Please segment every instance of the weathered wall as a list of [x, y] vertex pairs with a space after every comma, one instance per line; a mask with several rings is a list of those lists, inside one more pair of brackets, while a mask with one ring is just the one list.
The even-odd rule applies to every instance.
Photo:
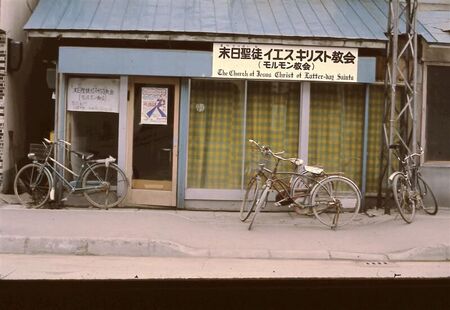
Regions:
[[27, 90], [27, 78], [30, 73], [36, 48], [39, 42], [29, 42], [22, 28], [28, 19], [39, 0], [0, 0], [0, 29], [6, 32], [6, 37], [15, 41], [23, 41], [23, 46], [22, 63], [19, 70], [7, 73], [6, 81], [5, 102], [5, 120], [4, 131], [3, 160], [3, 182], [1, 186], [2, 191], [4, 192], [11, 188], [15, 170], [15, 165], [20, 154], [22, 154], [27, 147], [25, 144], [25, 117], [27, 104], [25, 95]]

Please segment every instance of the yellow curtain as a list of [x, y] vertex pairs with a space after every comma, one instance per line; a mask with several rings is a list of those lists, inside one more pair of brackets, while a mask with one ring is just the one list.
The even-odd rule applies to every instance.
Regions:
[[191, 86], [188, 156], [188, 178], [187, 183], [188, 187], [193, 188], [236, 189], [241, 188], [242, 170], [242, 159], [243, 105], [243, 83], [239, 82], [225, 81], [193, 80]]
[[310, 123], [309, 132], [309, 143], [308, 158], [310, 164], [324, 167], [327, 172], [342, 172], [353, 180], [359, 185], [361, 180], [362, 143], [365, 89], [363, 85], [338, 84], [312, 83], [311, 88]]
[[[299, 100], [300, 94], [299, 83], [265, 82], [248, 82], [247, 111], [246, 134], [246, 138], [256, 140], [262, 144], [269, 145], [273, 151], [285, 151], [284, 157], [297, 157], [298, 151], [299, 115]], [[246, 149], [246, 159], [245, 172], [246, 180], [252, 174], [260, 158], [260, 153], [251, 150], [251, 146], [247, 142]], [[291, 166], [288, 162], [279, 167], [282, 170], [292, 170]]]
[[[252, 150], [247, 140], [251, 138], [271, 147], [275, 151], [285, 151], [285, 157], [296, 157], [298, 153], [300, 83], [281, 82], [248, 82], [246, 121], [244, 118], [244, 93], [243, 82], [227, 81], [193, 80], [191, 87], [190, 116], [188, 158], [188, 187], [193, 188], [237, 189], [242, 187], [242, 135], [245, 121], [246, 154], [244, 170], [245, 183], [257, 167], [257, 163], [261, 160], [260, 153]], [[361, 186], [361, 176], [365, 89], [365, 85], [344, 84], [311, 83], [311, 90], [309, 145], [309, 164], [323, 166], [329, 172], [342, 172]], [[381, 144], [381, 128], [384, 103], [384, 93], [383, 86], [371, 86], [370, 91], [367, 192], [377, 192]], [[289, 164], [285, 164], [279, 169], [284, 170], [293, 169]]]
[[[343, 172], [361, 187], [361, 180], [362, 156], [365, 95], [365, 86], [350, 84], [332, 84], [312, 83], [311, 88], [311, 96], [309, 142], [309, 164], [322, 166], [329, 172]], [[382, 121], [384, 105], [384, 86], [371, 86], [369, 101], [369, 121], [366, 190], [369, 194], [377, 192], [378, 185], [380, 158]]]
[[376, 193], [378, 189], [379, 176], [380, 170], [380, 165], [381, 139], [384, 103], [384, 86], [370, 86], [370, 99], [369, 122], [368, 156], [367, 167], [367, 175], [366, 180], [367, 184], [366, 191], [369, 193]]

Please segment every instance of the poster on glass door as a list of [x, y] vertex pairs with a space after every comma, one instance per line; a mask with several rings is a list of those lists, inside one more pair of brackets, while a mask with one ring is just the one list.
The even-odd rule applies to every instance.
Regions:
[[167, 109], [168, 99], [168, 88], [154, 87], [141, 87], [141, 117], [140, 124], [167, 125], [168, 107]]

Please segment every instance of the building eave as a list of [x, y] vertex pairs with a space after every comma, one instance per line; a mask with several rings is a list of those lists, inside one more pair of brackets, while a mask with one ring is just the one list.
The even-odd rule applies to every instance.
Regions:
[[131, 32], [116, 32], [94, 31], [65, 31], [39, 30], [27, 29], [28, 36], [34, 38], [56, 38], [60, 39], [64, 38], [77, 39], [128, 40], [155, 41], [176, 41], [199, 42], [228, 42], [252, 44], [269, 44], [292, 45], [325, 46], [382, 49], [386, 48], [386, 40], [367, 40], [359, 38], [336, 38], [306, 37], [274, 36], [265, 36], [226, 34], [192, 33], [153, 33]]

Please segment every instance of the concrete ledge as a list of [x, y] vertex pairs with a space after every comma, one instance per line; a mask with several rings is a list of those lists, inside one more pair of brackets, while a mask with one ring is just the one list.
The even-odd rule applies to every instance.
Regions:
[[159, 240], [127, 239], [86, 239], [82, 238], [78, 239], [74, 238], [70, 239], [64, 238], [34, 237], [29, 238], [21, 236], [0, 236], [0, 253], [9, 254], [48, 254], [71, 255], [94, 255], [105, 256], [109, 255], [122, 256], [145, 256], [168, 257], [184, 257], [188, 256], [201, 257], [210, 257], [209, 249], [196, 249], [188, 247], [169, 241]]
[[0, 236], [0, 253], [8, 253], [21, 254], [25, 254], [25, 250], [27, 247], [28, 238], [27, 237], [15, 236]]
[[430, 246], [426, 247], [414, 248], [399, 252], [388, 254], [388, 259], [394, 261], [450, 261], [450, 246], [441, 244], [443, 245], [438, 245]]
[[63, 238], [10, 236], [0, 236], [0, 253], [7, 254], [41, 254], [74, 255], [115, 256], [144, 257], [189, 257], [222, 258], [267, 259], [297, 259], [320, 260], [344, 260], [367, 261], [450, 261], [450, 246], [442, 244], [433, 246], [409, 249], [405, 251], [393, 253], [359, 253], [323, 250], [315, 251], [306, 251], [259, 249], [238, 249], [194, 248], [179, 244], [175, 242], [166, 240], [126, 239], [109, 239]]
[[377, 261], [384, 261], [388, 260], [388, 255], [384, 254], [361, 253], [344, 252], [338, 251], [330, 251], [330, 259], [341, 260], [356, 260]]

